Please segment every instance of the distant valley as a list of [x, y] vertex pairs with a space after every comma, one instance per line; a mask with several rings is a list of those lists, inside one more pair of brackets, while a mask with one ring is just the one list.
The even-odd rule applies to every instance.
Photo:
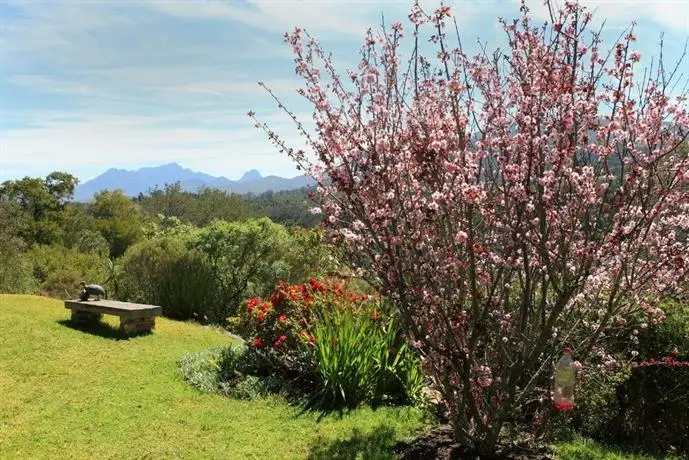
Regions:
[[264, 177], [256, 170], [247, 171], [240, 179], [235, 181], [222, 177], [216, 177], [204, 173], [193, 171], [176, 163], [171, 163], [154, 167], [147, 167], [136, 170], [110, 169], [95, 178], [77, 186], [74, 199], [78, 201], [90, 201], [95, 193], [104, 190], [121, 189], [126, 195], [134, 197], [156, 188], [162, 188], [167, 184], [173, 184], [179, 182], [184, 191], [195, 192], [203, 188], [212, 188], [240, 194], [252, 193], [256, 194], [268, 191], [278, 191], [298, 189], [313, 184], [313, 180], [306, 176], [298, 176], [291, 178], [285, 178], [273, 175]]

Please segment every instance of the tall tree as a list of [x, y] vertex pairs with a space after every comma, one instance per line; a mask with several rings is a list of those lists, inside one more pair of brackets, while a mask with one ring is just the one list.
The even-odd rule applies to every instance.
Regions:
[[68, 200], [72, 198], [78, 179], [70, 174], [62, 172], [51, 172], [45, 179], [26, 177], [20, 180], [12, 180], [3, 182], [0, 186], [0, 201], [7, 203], [13, 203], [19, 206], [30, 219], [30, 224], [22, 231], [21, 235], [29, 246], [34, 243], [49, 244], [58, 241], [61, 236], [60, 222], [62, 218], [60, 214]]
[[95, 193], [93, 202], [89, 206], [88, 213], [95, 219], [96, 227], [107, 241], [110, 247], [110, 257], [115, 258], [120, 257], [126, 250], [130, 246], [139, 240], [142, 236], [142, 219], [140, 207], [120, 190], [109, 191], [107, 190]]

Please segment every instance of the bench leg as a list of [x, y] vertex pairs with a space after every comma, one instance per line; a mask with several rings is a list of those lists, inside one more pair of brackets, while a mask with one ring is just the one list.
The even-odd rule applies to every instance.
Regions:
[[94, 313], [85, 311], [75, 310], [71, 310], [71, 321], [76, 324], [81, 325], [89, 325], [97, 323], [101, 320], [103, 315], [98, 313]]
[[155, 317], [134, 318], [130, 318], [120, 317], [120, 326], [119, 331], [124, 335], [131, 335], [148, 332], [151, 332], [153, 328], [155, 328]]

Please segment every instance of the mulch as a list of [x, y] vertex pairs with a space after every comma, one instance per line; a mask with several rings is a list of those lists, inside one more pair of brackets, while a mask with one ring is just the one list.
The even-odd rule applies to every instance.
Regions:
[[[395, 452], [400, 460], [489, 460], [489, 458], [472, 452], [464, 446], [455, 443], [452, 436], [452, 429], [448, 424], [436, 428], [409, 443], [400, 443], [395, 447]], [[528, 443], [513, 443], [508, 445], [504, 444], [500, 446], [496, 456], [490, 457], [490, 460], [504, 459], [509, 460], [551, 460], [556, 458], [547, 446]]]

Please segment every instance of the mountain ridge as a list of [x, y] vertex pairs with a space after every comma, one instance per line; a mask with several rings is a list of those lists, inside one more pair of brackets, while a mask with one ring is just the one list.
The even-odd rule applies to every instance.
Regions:
[[314, 184], [312, 179], [304, 175], [288, 178], [272, 175], [263, 177], [257, 169], [249, 169], [237, 180], [231, 180], [223, 176], [214, 176], [186, 168], [175, 162], [155, 166], [148, 166], [133, 170], [110, 168], [96, 177], [81, 184], [76, 187], [74, 197], [75, 201], [88, 201], [92, 199], [94, 194], [101, 191], [119, 189], [123, 191], [125, 195], [135, 197], [150, 190], [179, 182], [183, 191], [196, 192], [204, 188], [218, 189], [228, 192], [241, 194], [254, 193], [261, 193], [271, 190], [275, 192], [279, 191], [297, 189]]

